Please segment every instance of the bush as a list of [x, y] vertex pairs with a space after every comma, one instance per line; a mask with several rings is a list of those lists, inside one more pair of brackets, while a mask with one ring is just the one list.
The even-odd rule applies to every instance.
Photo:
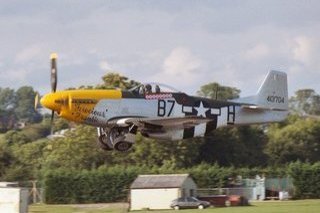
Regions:
[[187, 173], [191, 173], [190, 174], [196, 183], [199, 188], [213, 188], [226, 187], [228, 184], [228, 180], [232, 175], [232, 168], [220, 167], [216, 164], [212, 165], [205, 164], [201, 164], [201, 165], [192, 168], [187, 171]]
[[297, 162], [295, 163], [290, 164], [289, 169], [289, 173], [290, 175], [293, 179], [293, 183], [295, 187], [295, 198], [320, 198], [320, 162], [314, 164]]
[[127, 190], [138, 174], [138, 170], [134, 169], [117, 168], [109, 169], [102, 168], [102, 169], [87, 171], [86, 170], [80, 171], [61, 169], [59, 170], [46, 172], [43, 177], [43, 184], [45, 191], [45, 199], [47, 204], [76, 203], [87, 203], [110, 202], [120, 201], [126, 198], [128, 192]]

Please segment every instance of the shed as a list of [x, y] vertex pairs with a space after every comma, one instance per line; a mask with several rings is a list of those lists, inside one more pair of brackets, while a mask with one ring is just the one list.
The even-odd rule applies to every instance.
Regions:
[[130, 210], [153, 209], [170, 209], [171, 201], [179, 197], [196, 196], [196, 191], [197, 187], [195, 183], [191, 177], [187, 174], [171, 174], [167, 175], [139, 175], [132, 184], [130, 188], [131, 197], [130, 202]]
[[10, 187], [0, 187], [0, 212], [11, 213], [27, 213], [28, 211], [28, 203], [29, 193], [28, 189], [24, 188]]

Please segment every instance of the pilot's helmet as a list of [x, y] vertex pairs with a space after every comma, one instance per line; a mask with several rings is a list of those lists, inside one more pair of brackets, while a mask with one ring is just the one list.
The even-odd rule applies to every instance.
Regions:
[[140, 95], [144, 95], [145, 91], [145, 89], [143, 85], [139, 88], [139, 93]]
[[156, 85], [155, 89], [156, 93], [160, 93], [160, 89], [159, 85]]
[[152, 86], [150, 84], [146, 84], [145, 86], [146, 92], [151, 93], [152, 89]]

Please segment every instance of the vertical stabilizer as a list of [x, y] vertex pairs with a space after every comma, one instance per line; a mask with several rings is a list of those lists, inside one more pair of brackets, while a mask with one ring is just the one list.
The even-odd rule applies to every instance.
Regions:
[[266, 109], [274, 110], [287, 111], [288, 109], [288, 97], [287, 74], [283, 72], [277, 71], [269, 71], [269, 72], [263, 82], [256, 95], [237, 99], [232, 101], [245, 105], [249, 105], [249, 108]]
[[263, 123], [278, 122], [282, 121], [287, 117], [288, 113], [288, 97], [287, 78], [287, 74], [283, 72], [277, 71], [270, 71], [267, 75], [258, 91], [256, 95], [242, 98], [235, 100], [235, 102], [240, 103], [241, 107], [236, 113], [236, 118], [234, 124], [242, 125], [245, 124], [258, 124]]
[[255, 103], [258, 107], [267, 108], [278, 110], [288, 110], [288, 95], [287, 78], [287, 74], [283, 72], [277, 71], [270, 71], [267, 75], [263, 83], [259, 89], [257, 94], [255, 97]]

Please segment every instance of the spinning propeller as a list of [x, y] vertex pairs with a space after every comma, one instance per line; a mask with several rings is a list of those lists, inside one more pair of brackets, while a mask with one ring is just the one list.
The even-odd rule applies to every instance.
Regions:
[[[51, 66], [51, 79], [50, 77], [51, 85], [51, 93], [55, 93], [56, 92], [57, 84], [57, 55], [56, 53], [52, 53], [50, 56]], [[34, 107], [36, 111], [39, 105], [39, 102], [40, 96], [38, 92], [35, 97], [35, 102]], [[54, 113], [56, 111], [52, 110], [51, 115], [51, 134], [53, 133], [53, 129]]]
[[[50, 56], [51, 64], [51, 92], [54, 93], [56, 92], [57, 84], [57, 55], [56, 53], [52, 53]], [[51, 117], [51, 128], [53, 123], [54, 117], [54, 110], [52, 110]], [[52, 127], [51, 130], [53, 130]]]

